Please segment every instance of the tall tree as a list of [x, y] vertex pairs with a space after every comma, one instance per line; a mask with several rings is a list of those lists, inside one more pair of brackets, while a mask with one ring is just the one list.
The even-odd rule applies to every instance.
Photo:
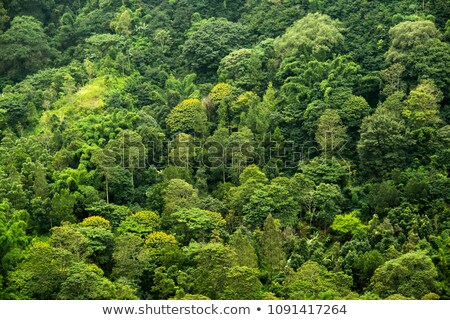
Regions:
[[394, 294], [398, 294], [415, 299], [419, 299], [428, 293], [437, 291], [437, 272], [435, 267], [430, 258], [423, 253], [419, 252], [411, 252], [392, 260], [388, 261], [377, 269], [371, 281], [371, 284], [375, 292], [384, 298]]
[[344, 125], [343, 127], [342, 121], [337, 111], [332, 109], [327, 109], [319, 119], [316, 133], [315, 137], [317, 142], [320, 146], [322, 152], [325, 157], [331, 157], [337, 154], [341, 157], [343, 153], [342, 151], [348, 138], [346, 133], [347, 129]]
[[0, 36], [0, 44], [2, 47], [0, 54], [0, 72], [6, 74], [11, 78], [15, 80], [23, 79], [28, 74], [37, 71], [50, 62], [56, 51], [50, 47], [49, 42], [40, 22], [35, 18], [28, 16], [17, 16], [11, 22], [11, 27]]
[[314, 57], [319, 60], [323, 60], [330, 55], [331, 51], [333, 50], [343, 42], [344, 38], [341, 32], [342, 28], [339, 21], [331, 19], [329, 16], [318, 13], [310, 14], [299, 20], [286, 30], [285, 34], [275, 40], [275, 48], [279, 55], [284, 58], [291, 57], [300, 57], [304, 54], [307, 58]]
[[219, 66], [220, 60], [231, 52], [244, 46], [248, 43], [247, 32], [245, 28], [239, 23], [230, 22], [222, 18], [212, 18], [207, 20], [203, 20], [194, 25], [191, 32], [183, 46], [183, 55], [195, 71], [202, 74], [211, 74], [215, 72]]
[[279, 221], [274, 219], [270, 214], [266, 219], [264, 225], [262, 236], [260, 240], [260, 260], [262, 268], [272, 277], [276, 275], [276, 273], [282, 271], [285, 266], [286, 258], [282, 245], [283, 244]]

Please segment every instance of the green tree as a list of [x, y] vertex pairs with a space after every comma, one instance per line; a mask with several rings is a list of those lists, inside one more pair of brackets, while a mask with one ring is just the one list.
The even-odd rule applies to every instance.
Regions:
[[132, 30], [133, 14], [130, 10], [123, 7], [120, 13], [116, 13], [115, 16], [114, 20], [111, 21], [110, 26], [116, 33], [121, 35], [128, 36], [132, 33]]
[[167, 30], [163, 29], [159, 29], [157, 30], [156, 30], [153, 36], [153, 38], [161, 47], [162, 52], [165, 52], [170, 46], [172, 42], [172, 38], [170, 32]]
[[343, 234], [350, 234], [354, 236], [359, 235], [364, 235], [366, 227], [360, 220], [356, 215], [355, 211], [345, 215], [336, 215], [331, 226], [331, 230], [339, 232]]
[[108, 158], [112, 156], [116, 158], [116, 164], [120, 164], [124, 168], [128, 169], [131, 174], [131, 186], [134, 190], [135, 184], [135, 176], [138, 171], [146, 167], [146, 152], [145, 147], [142, 142], [142, 137], [134, 131], [130, 130], [123, 130], [118, 134], [116, 138], [109, 141], [106, 147], [108, 151], [95, 160], [105, 172], [105, 180], [111, 172], [108, 167], [111, 163], [111, 159]]
[[283, 244], [279, 221], [274, 219], [270, 214], [266, 219], [264, 225], [262, 236], [260, 240], [260, 260], [262, 268], [272, 277], [277, 273], [283, 270], [285, 266], [286, 261], [286, 257], [282, 246]]
[[35, 105], [23, 94], [7, 92], [0, 97], [0, 108], [4, 117], [5, 124], [7, 124], [17, 132], [19, 132], [24, 128], [28, 127], [35, 123], [36, 110]]
[[352, 95], [347, 99], [341, 107], [337, 111], [342, 120], [343, 124], [349, 128], [349, 130], [353, 131], [358, 130], [361, 124], [362, 120], [366, 117], [371, 113], [371, 109], [368, 103], [364, 98], [360, 96], [356, 96]]
[[216, 71], [222, 58], [231, 52], [244, 46], [247, 42], [247, 30], [239, 23], [234, 23], [222, 18], [213, 18], [206, 20], [202, 20], [198, 25], [194, 25], [195, 29], [191, 31], [183, 46], [183, 55], [195, 71], [204, 74], [210, 74]]
[[361, 128], [361, 137], [357, 147], [362, 170], [371, 176], [375, 176], [386, 173], [395, 168], [403, 168], [408, 162], [408, 149], [412, 146], [413, 142], [409, 131], [405, 125], [404, 121], [390, 111], [386, 111], [378, 108], [374, 114], [364, 119]]
[[51, 247], [48, 243], [36, 242], [29, 248], [27, 257], [15, 271], [11, 273], [9, 277], [10, 285], [19, 299], [56, 299], [62, 284], [68, 278], [68, 271], [74, 261], [73, 255], [68, 251], [63, 249]]
[[36, 168], [34, 174], [34, 181], [33, 186], [34, 192], [36, 197], [40, 197], [43, 200], [47, 199], [49, 195], [49, 187], [46, 176], [46, 171], [45, 169], [40, 162], [36, 162]]
[[68, 222], [75, 222], [74, 207], [76, 202], [74, 197], [68, 189], [62, 189], [59, 193], [55, 193], [52, 199], [52, 210], [50, 214], [51, 222], [51, 226], [57, 226], [61, 224], [61, 222], [67, 221]]
[[114, 236], [110, 227], [111, 226], [107, 227], [102, 225], [99, 226], [80, 223], [80, 224], [74, 226], [75, 229], [86, 237], [88, 241], [88, 250], [92, 253], [89, 257], [91, 261], [102, 267], [107, 266], [111, 258], [114, 242]]
[[152, 293], [160, 299], [168, 299], [174, 296], [176, 292], [177, 287], [174, 280], [170, 278], [168, 273], [165, 267], [159, 267], [155, 270], [154, 285], [152, 288]]
[[450, 260], [450, 231], [445, 229], [442, 233], [433, 240], [437, 246], [435, 253], [435, 258], [437, 259], [436, 266], [438, 273], [438, 278], [441, 282], [444, 295], [444, 297], [448, 297], [450, 293], [450, 274], [449, 270]]
[[120, 234], [131, 233], [141, 236], [147, 235], [151, 232], [156, 230], [159, 226], [160, 221], [160, 217], [154, 212], [150, 211], [139, 211], [134, 214], [127, 217], [120, 224], [117, 230]]
[[225, 56], [221, 61], [217, 72], [218, 74], [218, 80], [222, 82], [228, 82], [237, 87], [243, 88], [245, 90], [251, 90], [259, 87], [259, 82], [263, 79], [262, 66], [262, 62], [258, 52], [251, 49], [238, 49]]
[[332, 109], [326, 109], [322, 116], [319, 118], [318, 125], [315, 137], [317, 142], [320, 146], [323, 153], [326, 157], [330, 157], [336, 154], [340, 154], [345, 146], [348, 137], [346, 133], [347, 129], [346, 127], [342, 125], [342, 121], [337, 111]]
[[326, 228], [331, 225], [336, 215], [341, 213], [341, 204], [343, 200], [343, 196], [341, 190], [337, 185], [324, 183], [321, 183], [317, 186], [309, 185], [301, 191], [301, 200], [305, 213], [305, 218], [309, 219], [310, 225], [314, 222], [323, 227]]
[[76, 230], [70, 225], [64, 225], [60, 227], [53, 227], [51, 230], [51, 236], [49, 242], [52, 246], [52, 247], [64, 249], [70, 252], [79, 260], [87, 259], [92, 253], [89, 247], [89, 241], [83, 234]]
[[262, 227], [266, 218], [270, 214], [276, 219], [278, 219], [283, 227], [288, 226], [294, 226], [298, 221], [298, 217], [300, 212], [299, 205], [292, 190], [292, 186], [291, 182], [288, 178], [278, 177], [273, 180], [270, 184], [262, 186], [254, 191], [247, 202], [243, 207], [244, 220], [253, 228], [258, 227]]
[[103, 276], [103, 271], [95, 265], [87, 265], [84, 263], [74, 263], [67, 271], [67, 277], [61, 285], [61, 289], [58, 295], [58, 299], [67, 300], [111, 300], [117, 298], [114, 284], [109, 280]]
[[301, 266], [296, 272], [288, 276], [284, 283], [287, 290], [287, 295], [289, 299], [343, 299], [351, 293], [352, 279], [351, 277], [341, 272], [334, 273], [326, 270], [326, 268], [313, 261], [308, 261]]
[[48, 64], [56, 51], [50, 47], [49, 42], [40, 22], [35, 18], [28, 16], [17, 16], [11, 22], [11, 27], [2, 34], [0, 34], [0, 45], [2, 49], [0, 53], [0, 72], [6, 74], [11, 78], [15, 80], [19, 80], [24, 78], [28, 74], [36, 71]]
[[17, 264], [22, 257], [23, 251], [28, 244], [30, 239], [26, 232], [28, 225], [29, 216], [27, 212], [22, 210], [17, 211], [11, 208], [9, 204], [3, 202], [0, 206], [0, 262], [0, 276], [6, 276], [7, 272], [12, 271], [16, 268]]
[[122, 277], [136, 281], [143, 273], [150, 263], [147, 260], [148, 256], [144, 248], [144, 240], [136, 234], [125, 233], [114, 238], [114, 249], [112, 255], [113, 268], [112, 269], [112, 277], [116, 279]]
[[227, 274], [230, 268], [236, 265], [236, 258], [234, 252], [229, 247], [219, 243], [211, 243], [201, 246], [195, 258], [196, 268], [192, 270], [192, 275], [194, 284], [195, 292], [206, 296], [212, 299], [218, 299], [221, 293], [225, 290], [227, 283]]
[[408, 21], [402, 22], [390, 29], [389, 34], [391, 38], [391, 45], [386, 55], [386, 60], [390, 63], [401, 63], [405, 68], [404, 77], [408, 80], [419, 80], [425, 78], [432, 79], [441, 90], [447, 92], [449, 85], [449, 76], [447, 68], [442, 67], [450, 62], [450, 46], [448, 43], [441, 41], [442, 35], [433, 22], [428, 20], [419, 20], [417, 21]]
[[207, 117], [206, 113], [206, 109], [200, 100], [196, 99], [187, 99], [182, 102], [175, 107], [170, 113], [166, 119], [167, 124], [169, 127], [172, 133], [176, 133], [201, 134], [206, 134], [208, 130]]
[[400, 63], [406, 59], [408, 55], [413, 54], [413, 50], [422, 44], [429, 43], [434, 39], [440, 38], [440, 33], [432, 21], [424, 20], [417, 21], [408, 21], [402, 22], [390, 29], [389, 34], [391, 38], [391, 46], [386, 54], [386, 58], [388, 61]]
[[430, 257], [421, 252], [409, 252], [395, 259], [388, 261], [378, 268], [372, 278], [371, 282], [374, 292], [385, 298], [393, 294], [398, 294], [415, 299], [421, 299], [424, 295], [437, 291], [437, 271]]
[[232, 300], [257, 300], [261, 299], [262, 295], [262, 284], [258, 277], [258, 270], [254, 269], [244, 266], [236, 266], [229, 269], [226, 275], [225, 286], [223, 292], [220, 297], [221, 299]]
[[173, 179], [169, 181], [169, 182], [164, 192], [163, 198], [164, 202], [164, 213], [169, 214], [173, 213], [180, 209], [187, 209], [195, 207], [198, 200], [198, 190], [191, 185], [185, 181], [180, 179]]
[[10, 18], [8, 15], [8, 11], [5, 9], [3, 1], [1, 2], [0, 3], [0, 32], [1, 34], [4, 30], [6, 24], [9, 20]]
[[403, 111], [403, 114], [412, 128], [417, 128], [423, 126], [437, 126], [441, 121], [439, 114], [439, 104], [443, 98], [442, 94], [432, 81], [422, 81], [415, 89], [411, 91], [408, 98], [405, 102], [405, 107]]
[[255, 244], [250, 233], [243, 227], [239, 227], [236, 231], [231, 237], [230, 244], [234, 250], [237, 256], [237, 262], [239, 266], [245, 266], [251, 268], [258, 269], [258, 259], [255, 248]]
[[344, 38], [341, 32], [342, 28], [339, 21], [331, 19], [329, 16], [318, 13], [310, 14], [296, 22], [290, 27], [286, 31], [281, 37], [277, 38], [274, 45], [276, 50], [280, 56], [284, 58], [291, 57], [300, 57], [304, 55], [307, 57], [314, 57], [319, 60], [323, 60], [338, 46], [343, 42]]
[[234, 213], [237, 215], [242, 215], [244, 206], [246, 205], [255, 191], [256, 190], [263, 187], [268, 181], [266, 175], [255, 165], [250, 165], [240, 174], [239, 179], [241, 185], [237, 187], [232, 187], [229, 189], [225, 200], [232, 211]]
[[200, 242], [209, 242], [216, 231], [221, 237], [225, 237], [225, 226], [226, 222], [222, 217], [220, 213], [193, 208], [191, 209], [182, 209], [171, 214], [170, 219], [170, 224], [171, 228], [175, 233], [181, 244], [186, 245], [192, 240]]

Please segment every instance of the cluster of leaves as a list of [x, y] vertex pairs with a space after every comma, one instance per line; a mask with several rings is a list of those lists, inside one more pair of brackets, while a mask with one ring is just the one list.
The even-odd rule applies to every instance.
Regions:
[[365, 0], [301, 1], [212, 0], [142, 1], [0, 1], [0, 237], [0, 299], [450, 299], [450, 94], [450, 5], [446, 0], [373, 2]]

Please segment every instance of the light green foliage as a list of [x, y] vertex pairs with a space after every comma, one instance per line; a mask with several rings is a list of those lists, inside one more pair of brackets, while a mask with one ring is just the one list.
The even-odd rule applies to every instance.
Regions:
[[437, 271], [430, 258], [421, 252], [411, 252], [392, 260], [388, 261], [377, 269], [371, 281], [371, 285], [373, 286], [374, 292], [385, 298], [393, 294], [400, 294], [406, 297], [416, 299], [420, 299], [426, 294], [435, 292], [436, 286]]
[[345, 147], [345, 143], [348, 138], [346, 133], [347, 129], [342, 125], [342, 121], [337, 111], [332, 109], [326, 109], [322, 116], [318, 119], [318, 125], [315, 137], [317, 142], [320, 146], [323, 153], [325, 157], [331, 157], [332, 155], [341, 153], [344, 147]]
[[114, 264], [112, 271], [113, 278], [118, 278], [123, 277], [130, 280], [134, 280], [141, 276], [148, 264], [147, 257], [144, 247], [144, 240], [136, 234], [124, 234], [119, 236], [115, 239], [114, 248], [112, 255], [112, 260]]
[[305, 187], [301, 192], [301, 201], [303, 205], [305, 216], [312, 225], [313, 222], [326, 227], [331, 225], [336, 215], [341, 212], [340, 205], [343, 200], [343, 196], [339, 187], [333, 184], [321, 183], [317, 186], [313, 184], [307, 183]]
[[149, 211], [141, 211], [129, 216], [123, 221], [120, 224], [117, 230], [120, 233], [134, 233], [142, 236], [147, 234], [157, 229], [159, 225], [159, 216], [155, 212]]
[[246, 184], [255, 183], [265, 183], [267, 182], [267, 178], [265, 174], [255, 165], [251, 165], [246, 168], [245, 169], [239, 177], [239, 181], [242, 186]]
[[172, 42], [172, 38], [169, 31], [168, 31], [164, 29], [160, 29], [156, 30], [153, 37], [156, 42], [159, 43], [163, 52], [165, 51], [167, 47], [169, 47]]
[[68, 278], [68, 270], [72, 264], [74, 259], [72, 255], [69, 251], [63, 249], [53, 248], [49, 244], [41, 242], [35, 242], [30, 248], [27, 255], [27, 259], [20, 265], [18, 269], [9, 276], [12, 288], [15, 289], [19, 299], [55, 299], [61, 288], [61, 284]]
[[281, 234], [280, 225], [279, 221], [274, 219], [270, 214], [266, 219], [264, 223], [264, 227], [261, 239], [260, 240], [260, 260], [262, 268], [271, 276], [273, 276], [278, 272], [282, 271], [285, 266], [286, 261], [286, 257], [282, 247], [282, 239]]
[[223, 293], [219, 298], [229, 300], [256, 300], [261, 299], [262, 295], [262, 284], [258, 278], [258, 274], [257, 270], [244, 266], [238, 266], [230, 268], [226, 276], [225, 287]]
[[259, 83], [263, 76], [262, 71], [262, 64], [261, 59], [257, 51], [250, 49], [240, 49], [232, 52], [221, 60], [218, 71], [219, 81], [227, 81], [236, 86], [248, 90], [259, 87]]
[[405, 66], [399, 63], [393, 63], [390, 67], [386, 69], [381, 71], [380, 74], [384, 82], [384, 87], [382, 92], [387, 96], [388, 96], [398, 91], [405, 91], [405, 85], [402, 80], [402, 76], [405, 71]]
[[185, 181], [180, 179], [173, 179], [169, 181], [169, 182], [164, 192], [163, 201], [164, 199], [164, 213], [170, 214], [176, 211], [181, 208], [190, 208], [195, 207], [196, 203], [198, 200], [198, 191], [191, 185]]
[[360, 235], [364, 235], [366, 227], [360, 220], [356, 215], [356, 212], [352, 212], [344, 215], [337, 215], [334, 219], [333, 224], [330, 226], [332, 230], [345, 234], [352, 234], [353, 236]]
[[196, 99], [187, 99], [182, 102], [175, 107], [168, 116], [166, 120], [167, 124], [171, 130], [172, 133], [181, 133], [179, 132], [194, 134], [204, 134], [208, 131], [207, 121], [206, 110], [204, 106], [200, 100]]
[[133, 13], [128, 9], [123, 8], [123, 11], [120, 13], [116, 13], [115, 18], [115, 19], [111, 21], [110, 26], [116, 33], [121, 35], [128, 36], [130, 35], [132, 31], [131, 32], [133, 17]]
[[288, 291], [287, 293], [289, 299], [342, 299], [351, 293], [352, 279], [351, 277], [341, 272], [334, 273], [334, 272], [327, 271], [325, 267], [321, 266], [316, 262], [308, 261], [301, 266], [296, 272], [289, 275], [285, 281], [285, 285]]
[[449, 247], [450, 204], [450, 125], [450, 2], [446, 0], [422, 1], [324, 1], [238, 0], [100, 1], [0, 0], [0, 299], [419, 299], [450, 299]]
[[183, 209], [170, 215], [171, 228], [175, 233], [180, 243], [187, 244], [192, 240], [200, 242], [208, 242], [214, 235], [214, 233], [218, 233], [222, 238], [225, 236], [225, 222], [220, 213], [197, 209], [196, 207], [191, 209]]
[[294, 23], [292, 26], [287, 29], [285, 34], [276, 40], [275, 47], [277, 51], [283, 58], [290, 57], [313, 56], [321, 60], [328, 56], [332, 49], [339, 45], [343, 42], [344, 38], [341, 32], [342, 28], [339, 22], [330, 18], [329, 16], [317, 13], [310, 14]]
[[394, 62], [402, 62], [408, 54], [412, 53], [415, 48], [421, 45], [428, 44], [433, 40], [440, 38], [440, 34], [433, 22], [425, 20], [419, 21], [407, 21], [400, 23], [391, 29], [389, 32], [391, 39], [391, 46], [386, 55], [386, 60]]
[[52, 199], [52, 211], [50, 215], [52, 225], [57, 226], [61, 224], [61, 222], [74, 222], [75, 220], [73, 213], [74, 212], [75, 200], [73, 196], [68, 189], [64, 189], [59, 193], [55, 194]]
[[414, 128], [427, 125], [434, 126], [441, 122], [439, 115], [439, 103], [443, 98], [441, 93], [432, 81], [424, 81], [418, 85], [415, 89], [411, 91], [408, 98], [405, 102], [405, 108], [402, 113]]
[[209, 243], [200, 247], [195, 258], [196, 267], [192, 272], [193, 282], [196, 293], [204, 295], [212, 299], [217, 299], [227, 286], [227, 275], [231, 267], [236, 266], [236, 257], [234, 252], [229, 247], [219, 243]]
[[58, 295], [58, 299], [67, 300], [111, 300], [116, 298], [116, 294], [114, 284], [103, 276], [103, 271], [95, 265], [87, 265], [83, 263], [76, 263], [67, 270], [67, 278], [61, 285], [61, 290]]
[[240, 227], [231, 237], [230, 243], [235, 252], [237, 256], [237, 262], [239, 266], [245, 266], [251, 268], [258, 268], [258, 259], [255, 248], [255, 244], [250, 233], [244, 227]]

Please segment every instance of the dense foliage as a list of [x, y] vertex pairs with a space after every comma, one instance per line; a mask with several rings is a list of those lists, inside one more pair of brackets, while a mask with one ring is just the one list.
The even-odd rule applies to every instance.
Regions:
[[0, 225], [0, 299], [450, 299], [450, 2], [446, 0], [423, 1], [411, 0], [247, 0], [225, 1], [201, 0], [79, 0], [0, 0]]

